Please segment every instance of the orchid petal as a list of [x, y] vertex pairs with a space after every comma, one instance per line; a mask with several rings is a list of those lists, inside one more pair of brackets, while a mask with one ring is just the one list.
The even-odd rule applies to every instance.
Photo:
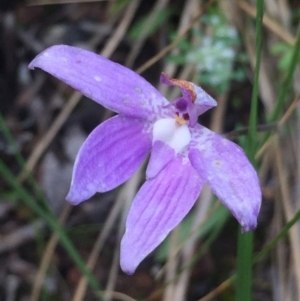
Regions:
[[261, 203], [261, 191], [257, 174], [241, 148], [234, 143], [198, 124], [195, 128], [191, 129], [192, 135], [192, 141], [189, 147], [189, 157], [192, 165], [198, 172], [201, 178], [205, 180], [220, 200], [232, 213], [240, 223], [244, 231], [253, 230], [257, 224], [257, 218]]
[[92, 52], [74, 47], [63, 45], [57, 45], [49, 48], [40, 53], [29, 65], [30, 68], [38, 67], [58, 78], [71, 86], [83, 94], [111, 110], [128, 116], [150, 120], [156, 119], [156, 115], [162, 113], [162, 106], [168, 105], [168, 101], [148, 82], [133, 71]]
[[76, 161], [74, 166], [73, 177], [70, 190], [66, 199], [73, 204], [77, 204], [91, 197], [97, 192], [104, 192], [112, 189], [125, 182], [128, 178], [132, 176], [144, 159], [151, 148], [151, 134], [145, 132], [145, 124], [137, 119], [127, 118], [120, 116], [116, 116], [106, 121], [100, 125], [91, 133], [82, 146], [77, 156]]
[[145, 182], [139, 191], [133, 202], [127, 219], [126, 230], [121, 243], [121, 267], [123, 271], [129, 274], [133, 273], [140, 262], [163, 241], [170, 231], [175, 228], [190, 210], [193, 205], [196, 201], [202, 187], [202, 181], [195, 170], [190, 164], [187, 158], [181, 155], [168, 164], [156, 177]]

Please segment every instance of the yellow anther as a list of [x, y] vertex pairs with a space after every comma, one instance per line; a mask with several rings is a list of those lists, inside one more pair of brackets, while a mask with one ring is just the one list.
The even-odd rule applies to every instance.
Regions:
[[187, 120], [184, 119], [180, 117], [176, 114], [175, 117], [176, 122], [181, 125], [187, 124]]

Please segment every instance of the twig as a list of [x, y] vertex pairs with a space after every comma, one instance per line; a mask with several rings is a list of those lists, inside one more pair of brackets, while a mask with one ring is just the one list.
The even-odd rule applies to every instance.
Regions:
[[[283, 156], [281, 146], [278, 142], [275, 147], [276, 161], [277, 172], [279, 181], [279, 187], [282, 198], [281, 199], [283, 205], [284, 213], [286, 221], [290, 221], [293, 217], [293, 214], [297, 208], [294, 208], [291, 204], [292, 200], [291, 196], [291, 192], [289, 188], [288, 181], [289, 176], [285, 165], [284, 164]], [[300, 244], [299, 237], [299, 227], [294, 227], [289, 231], [289, 235], [291, 248], [293, 266], [295, 273], [296, 283], [300, 284], [300, 258], [298, 248]], [[300, 291], [297, 291], [298, 297], [294, 296], [296, 300], [300, 298], [299, 297]], [[297, 289], [299, 288], [297, 284]]]
[[223, 282], [217, 287], [208, 294], [205, 296], [199, 299], [198, 301], [207, 301], [211, 300], [217, 296], [225, 290], [232, 284], [235, 277], [233, 276]]
[[[264, 14], [263, 21], [263, 25], [264, 25], [279, 37], [286, 42], [292, 45], [296, 44], [295, 43], [295, 39], [293, 35], [292, 35], [276, 22], [274, 21], [269, 17], [265, 15]], [[252, 6], [246, 2], [241, 0], [238, 0], [237, 3], [239, 7], [251, 16], [255, 18], [256, 16], [256, 8]]]
[[[33, 301], [38, 301], [39, 299], [42, 286], [47, 271], [51, 261], [51, 259], [53, 256], [54, 251], [59, 239], [57, 234], [53, 233], [48, 243], [43, 255], [38, 272], [35, 277], [35, 278], [32, 289], [30, 300]], [[67, 202], [59, 218], [59, 223], [64, 224], [70, 213], [72, 208]]]
[[211, 206], [212, 194], [211, 190], [206, 186], [204, 186], [201, 193], [200, 197], [196, 205], [194, 218], [192, 227], [191, 232], [195, 233], [189, 237], [181, 251], [182, 255], [181, 273], [174, 294], [174, 300], [179, 301], [186, 299], [186, 292], [191, 272], [191, 267], [190, 262], [191, 264], [193, 258], [196, 244], [197, 240], [196, 229], [199, 229], [197, 224], [203, 223], [206, 219], [206, 217], [209, 211]]
[[177, 46], [178, 43], [182, 40], [192, 27], [198, 20], [199, 18], [216, 0], [209, 0], [200, 10], [197, 15], [193, 18], [188, 27], [171, 43], [163, 49], [157, 54], [137, 69], [136, 72], [140, 74], [144, 72], [147, 69], [154, 64], [170, 51]]
[[141, 31], [140, 35], [138, 39], [133, 45], [133, 47], [126, 59], [125, 61], [125, 65], [129, 68], [131, 68], [137, 56], [144, 44], [146, 40], [149, 33], [150, 28], [152, 27], [155, 20], [155, 18], [159, 12], [163, 10], [167, 5], [169, 1], [170, 0], [157, 0], [152, 10], [148, 15], [147, 19]]
[[5, 301], [13, 301], [17, 299], [17, 294], [18, 288], [20, 284], [20, 278], [14, 275], [7, 275], [6, 279], [5, 280], [5, 285], [6, 297]]
[[41, 139], [31, 154], [27, 162], [25, 167], [18, 177], [19, 182], [23, 182], [27, 176], [29, 172], [32, 172], [39, 160], [54, 138], [64, 123], [75, 107], [76, 107], [82, 96], [80, 92], [74, 92], [67, 102], [63, 109], [53, 123], [45, 135]]
[[[116, 220], [121, 210], [122, 206], [122, 202], [120, 201], [116, 201], [107, 218], [104, 224], [103, 230], [101, 232], [98, 236], [91, 252], [88, 259], [87, 264], [87, 268], [92, 269], [95, 265], [99, 254], [109, 233], [109, 232]], [[73, 296], [72, 301], [78, 301], [83, 300], [84, 296], [87, 286], [88, 283], [86, 277], [82, 276], [78, 284], [75, 292]]]
[[137, 301], [137, 300], [123, 293], [114, 291], [102, 291], [104, 292], [100, 292], [104, 294], [108, 293], [115, 299], [123, 301]]
[[111, 1], [113, 0], [30, 0], [25, 3], [29, 6], [33, 6], [48, 5], [60, 4], [77, 3], [81, 3], [96, 2]]
[[[249, 131], [249, 127], [243, 127], [243, 128], [235, 130], [232, 131], [225, 134], [224, 135], [226, 138], [232, 140], [238, 137], [243, 135], [247, 135], [248, 131]], [[278, 127], [277, 123], [272, 123], [268, 124], [265, 124], [257, 125], [256, 130], [258, 132], [263, 132], [272, 131], [278, 129]]]
[[[199, 3], [198, 0], [191, 0], [185, 2], [182, 15], [181, 16], [177, 30], [177, 35], [181, 34], [189, 24], [191, 18], [196, 15], [198, 11], [198, 7]], [[164, 66], [163, 70], [164, 70], [166, 74], [172, 78], [174, 75], [178, 66], [177, 64], [171, 62], [167, 62], [166, 66]], [[160, 83], [159, 82], [158, 89], [158, 90], [164, 95], [169, 88], [170, 87], [164, 84]], [[178, 54], [178, 48], [177, 50], [176, 48], [172, 50], [171, 54]], [[188, 66], [192, 64], [187, 64], [184, 68], [187, 72], [190, 67]], [[177, 78], [188, 78], [186, 77], [181, 77], [183, 73], [187, 74], [183, 70], [180, 77]], [[170, 99], [173, 99], [173, 95], [172, 95]], [[176, 89], [173, 90], [176, 91]]]
[[44, 230], [46, 227], [46, 223], [42, 219], [38, 219], [30, 224], [22, 227], [14, 231], [14, 232], [3, 237], [1, 237], [0, 252], [0, 254], [4, 252], [10, 251], [18, 247], [24, 243], [37, 237], [38, 232]]
[[[291, 104], [285, 113], [279, 121], [277, 125], [277, 127], [279, 127], [283, 126], [290, 117], [293, 112], [296, 108], [300, 99], [300, 95], [298, 95]], [[267, 150], [276, 134], [277, 133], [273, 133], [266, 141], [263, 145], [258, 151], [255, 156], [255, 158], [256, 160], [260, 158], [265, 151]]]
[[106, 57], [110, 57], [113, 53], [126, 33], [126, 31], [130, 24], [140, 3], [140, 0], [133, 0], [128, 7], [124, 13], [124, 17], [120, 23], [119, 24], [113, 35], [106, 44], [106, 45], [102, 51], [101, 50], [101, 55], [105, 56]]
[[[142, 172], [144, 168], [144, 163], [142, 165], [123, 187], [119, 194], [117, 202], [123, 202], [123, 210], [120, 223], [119, 222], [118, 236], [117, 234], [118, 240], [118, 246], [120, 246], [120, 242], [125, 229], [126, 220], [131, 203], [135, 196], [138, 189], [140, 180], [142, 175]], [[109, 300], [113, 297], [109, 292], [114, 290], [115, 285], [118, 271], [119, 267], [119, 261], [120, 247], [117, 247], [114, 252], [113, 260], [110, 271], [107, 283], [106, 288], [107, 293], [104, 295], [104, 299]]]
[[169, 254], [167, 262], [165, 265], [166, 269], [165, 274], [165, 283], [167, 284], [163, 297], [162, 301], [173, 301], [175, 297], [176, 287], [177, 284], [176, 281], [172, 281], [175, 277], [177, 268], [179, 261], [177, 258], [176, 254], [176, 250], [178, 242], [179, 230], [177, 226], [171, 233], [170, 235], [170, 239]]

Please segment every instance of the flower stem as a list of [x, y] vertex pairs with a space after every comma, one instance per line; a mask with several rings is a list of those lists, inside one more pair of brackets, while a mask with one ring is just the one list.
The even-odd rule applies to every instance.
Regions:
[[238, 242], [238, 247], [237, 268], [236, 291], [236, 301], [248, 301], [252, 300], [251, 294], [252, 286], [252, 263], [253, 241], [253, 232], [249, 232], [247, 233], [241, 234], [241, 229], [239, 229]]
[[4, 119], [4, 118], [0, 111], [0, 131], [3, 133], [6, 140], [9, 145], [13, 150], [13, 153], [16, 161], [19, 165], [20, 168], [25, 171], [26, 177], [28, 181], [38, 199], [38, 203], [46, 209], [49, 213], [49, 214], [53, 214], [53, 213], [45, 197], [45, 196], [36, 182], [31, 172], [27, 170], [26, 169], [26, 163], [21, 153], [20, 152], [18, 147], [10, 130], [7, 126]]

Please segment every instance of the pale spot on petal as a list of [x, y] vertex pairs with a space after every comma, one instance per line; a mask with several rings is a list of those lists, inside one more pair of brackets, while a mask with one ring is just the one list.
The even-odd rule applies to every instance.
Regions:
[[98, 82], [101, 82], [102, 81], [101, 77], [100, 77], [96, 75], [95, 77], [94, 75], [94, 79]]
[[219, 160], [215, 160], [214, 163], [215, 166], [221, 166], [222, 164]]

